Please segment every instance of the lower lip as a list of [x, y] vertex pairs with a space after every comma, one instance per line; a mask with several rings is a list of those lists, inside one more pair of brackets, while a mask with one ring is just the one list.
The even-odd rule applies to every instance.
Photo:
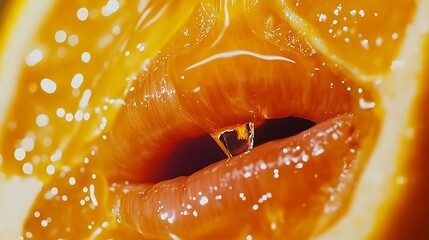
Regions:
[[351, 114], [344, 114], [318, 125], [298, 135], [262, 145], [249, 152], [216, 163], [187, 177], [181, 177], [151, 185], [147, 184], [135, 185], [117, 185], [111, 193], [116, 200], [117, 219], [127, 231], [137, 231], [146, 238], [209, 238], [213, 236], [246, 237], [253, 236], [292, 238], [308, 236], [324, 228], [343, 211], [345, 199], [349, 197], [359, 163], [359, 142], [360, 134], [355, 125], [355, 117]]

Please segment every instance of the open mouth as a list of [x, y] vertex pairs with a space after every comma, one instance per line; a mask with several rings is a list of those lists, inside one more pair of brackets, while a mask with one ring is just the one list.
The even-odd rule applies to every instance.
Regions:
[[[53, 148], [54, 154], [33, 158], [47, 166], [34, 168], [34, 172], [47, 173], [52, 180], [45, 184], [26, 223], [26, 230], [34, 236], [87, 236], [88, 230], [101, 239], [118, 235], [130, 239], [284, 239], [306, 239], [325, 230], [345, 213], [372, 142], [374, 113], [370, 110], [376, 106], [366, 86], [357, 85], [345, 72], [316, 51], [303, 37], [282, 20], [269, 4], [241, 7], [242, 2], [218, 0], [215, 4], [200, 3], [189, 20], [163, 47], [150, 61], [136, 64], [142, 69], [127, 90], [126, 99], [114, 99], [109, 94], [121, 88], [114, 86], [117, 78], [128, 76], [128, 66], [135, 52], [156, 51], [140, 42], [132, 52], [118, 46], [120, 71], [106, 82], [98, 81], [97, 76], [114, 74], [114, 62], [94, 61], [107, 56], [85, 52], [78, 56], [84, 67], [79, 70], [89, 79], [94, 67], [102, 68], [85, 87], [72, 87], [72, 99], [88, 99], [75, 111], [71, 104], [55, 106], [56, 116], [51, 119], [45, 134], [68, 128], [67, 123], [76, 120], [77, 124], [63, 135], [76, 134], [71, 141], [66, 135], [37, 144]], [[71, 144], [79, 142], [76, 152], [71, 146], [58, 155], [49, 141]], [[121, 107], [118, 114], [104, 110], [118, 103]], [[57, 92], [46, 91], [41, 84], [43, 94], [62, 95], [59, 85]], [[71, 156], [60, 166], [58, 160], [63, 156]], [[73, 72], [72, 78], [79, 77], [82, 85], [83, 75]], [[69, 215], [61, 216], [62, 209], [68, 209]], [[121, 35], [116, 25], [113, 33]], [[63, 52], [58, 48], [59, 58], [63, 58]], [[65, 69], [72, 60], [61, 65]], [[88, 91], [94, 102], [89, 103]], [[91, 138], [98, 133], [100, 139]], [[87, 65], [93, 61], [99, 65]]]
[[[164, 49], [148, 66], [142, 77], [137, 80], [127, 96], [126, 104], [105, 141], [101, 142], [96, 158], [104, 160], [105, 170], [114, 184], [111, 193], [114, 198], [116, 219], [126, 231], [148, 238], [207, 239], [211, 236], [246, 237], [308, 237], [325, 229], [344, 212], [363, 163], [360, 145], [367, 132], [359, 127], [359, 121], [364, 121], [361, 112], [365, 94], [363, 89], [353, 84], [338, 72], [334, 72], [315, 54], [300, 47], [284, 49], [266, 40], [255, 37], [243, 21], [230, 22], [231, 28], [216, 30], [216, 23], [204, 39], [190, 47]], [[277, 127], [269, 132], [262, 130], [277, 120]]]
[[[226, 158], [226, 154], [222, 150], [220, 146], [214, 141], [213, 137], [208, 134], [198, 137], [189, 139], [179, 143], [169, 155], [165, 161], [167, 164], [162, 168], [157, 181], [167, 180], [182, 176], [188, 176], [195, 172], [221, 160]], [[315, 125], [315, 123], [306, 119], [294, 117], [285, 117], [287, 118], [265, 120], [261, 125], [254, 129], [254, 135], [258, 137], [254, 140], [253, 147], [255, 148], [265, 143], [276, 140], [296, 135], [306, 130]], [[236, 135], [231, 136], [233, 140], [237, 139]], [[243, 144], [235, 144], [241, 147], [245, 145], [241, 142]]]
[[[306, 78], [310, 73], [297, 74], [296, 83], [280, 78], [288, 73], [279, 72], [272, 80], [260, 73], [256, 80], [240, 75], [240, 67], [253, 60], [253, 55], [251, 59], [233, 59], [241, 63], [225, 63], [237, 73], [228, 72], [224, 75], [245, 79], [235, 87], [231, 79], [219, 78], [212, 72], [223, 66], [210, 66], [202, 71], [205, 85], [199, 90], [208, 89], [208, 93], [195, 93], [196, 99], [188, 99], [189, 93], [184, 94], [185, 99], [180, 100], [175, 85], [167, 76], [166, 63], [150, 67], [146, 76], [139, 80], [134, 91], [129, 94], [127, 107], [121, 112], [120, 118], [99, 150], [99, 157], [114, 160], [105, 168], [115, 170], [110, 174], [112, 181], [130, 181], [130, 184], [115, 184], [113, 192], [117, 199], [117, 219], [128, 231], [135, 230], [147, 238], [159, 237], [206, 238], [209, 233], [220, 237], [223, 233], [249, 236], [285, 236], [285, 231], [289, 237], [308, 236], [325, 228], [343, 212], [362, 163], [359, 152], [362, 130], [358, 128], [357, 117], [353, 110], [353, 97], [347, 89], [356, 86], [348, 85], [345, 80], [332, 74], [331, 78], [319, 77]], [[213, 141], [228, 129], [233, 129], [226, 140], [239, 141], [239, 131], [244, 128], [245, 141], [238, 144], [247, 146], [248, 134], [255, 135], [255, 148], [243, 149], [227, 158], [220, 148], [230, 151], [232, 147], [221, 141]], [[230, 99], [215, 91], [225, 88], [223, 83], [228, 85]], [[258, 65], [273, 64], [270, 60], [256, 59]], [[270, 132], [265, 130], [273, 120], [278, 122]], [[233, 94], [240, 87], [247, 89], [238, 94]], [[249, 111], [249, 100], [257, 105]], [[255, 125], [256, 130], [249, 130], [249, 122]], [[270, 83], [265, 91], [258, 86]], [[287, 116], [299, 116], [304, 119], [291, 118]], [[132, 138], [124, 142], [125, 136]], [[199, 110], [198, 103], [204, 104]], [[123, 144], [114, 140], [119, 138]], [[286, 69], [281, 66], [275, 69]]]

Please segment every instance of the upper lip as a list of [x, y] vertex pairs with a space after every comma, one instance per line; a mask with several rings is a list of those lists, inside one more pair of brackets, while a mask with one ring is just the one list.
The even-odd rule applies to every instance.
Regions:
[[223, 38], [233, 38], [218, 42], [215, 47], [207, 47], [208, 43], [202, 42], [184, 51], [161, 52], [152, 62], [148, 69], [137, 81], [132, 91], [127, 96], [126, 105], [122, 110], [107, 139], [101, 143], [99, 154], [103, 161], [108, 163], [106, 167], [110, 180], [153, 181], [156, 177], [160, 163], [177, 143], [183, 140], [204, 134], [210, 134], [235, 125], [265, 119], [286, 117], [291, 115], [306, 118], [316, 122], [320, 122], [351, 110], [351, 96], [347, 89], [350, 83], [330, 70], [317, 56], [305, 57], [299, 56], [295, 50], [284, 51], [267, 41], [237, 38], [241, 34], [228, 36], [228, 31]]

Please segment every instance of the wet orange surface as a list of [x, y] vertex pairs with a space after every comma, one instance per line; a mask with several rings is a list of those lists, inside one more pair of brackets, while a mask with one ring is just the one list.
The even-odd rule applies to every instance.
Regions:
[[[377, 130], [372, 109], [376, 107], [376, 97], [367, 86], [358, 86], [346, 71], [336, 67], [311, 45], [306, 35], [284, 21], [288, 18], [280, 1], [276, 4], [263, 1], [254, 4], [225, 1], [151, 1], [138, 3], [131, 1], [109, 1], [106, 5], [87, 1], [77, 1], [70, 4], [65, 12], [60, 3], [47, 19], [25, 60], [17, 97], [9, 114], [1, 148], [3, 171], [10, 175], [15, 174], [36, 176], [45, 183], [27, 220], [23, 234], [25, 238], [45, 239], [57, 238], [118, 237], [125, 233], [151, 238], [178, 236], [188, 238], [206, 238], [211, 234], [236, 234], [241, 237], [271, 234], [275, 237], [283, 236], [286, 228], [291, 237], [298, 238], [321, 231], [338, 218], [346, 207], [352, 188], [340, 189], [343, 183], [350, 187], [357, 178], [367, 152], [359, 151], [364, 138]], [[402, 37], [409, 10], [377, 35], [371, 35], [387, 15], [382, 4], [365, 2], [360, 6], [349, 6], [332, 1], [324, 5], [299, 3], [287, 5], [316, 29], [334, 53], [368, 74], [387, 69], [381, 59], [390, 59]], [[266, 119], [287, 117], [291, 115], [306, 118], [318, 123], [315, 127], [295, 137], [264, 145], [237, 157], [222, 161], [190, 176], [159, 183], [152, 187], [169, 153], [183, 140], [207, 134], [215, 134], [234, 126]], [[261, 171], [261, 161], [276, 162], [279, 156], [298, 159], [290, 166], [284, 162], [276, 168], [274, 163]], [[211, 190], [225, 176], [228, 187], [219, 192]], [[174, 194], [188, 194], [188, 199], [178, 200]], [[238, 228], [236, 223], [244, 218], [250, 220]], [[199, 208], [186, 209], [188, 201]], [[246, 169], [253, 166], [248, 182]], [[298, 193], [303, 197], [298, 200], [290, 197]], [[334, 28], [338, 35], [327, 34]], [[338, 18], [337, 23], [326, 24]], [[320, 140], [322, 135], [330, 140]], [[156, 201], [167, 202], [156, 205]]]
[[214, 239], [223, 238], [242, 239], [248, 236], [259, 238], [282, 238], [305, 239], [325, 228], [342, 213], [353, 188], [353, 182], [362, 163], [357, 158], [361, 133], [355, 130], [353, 116], [345, 115], [321, 124], [297, 136], [269, 143], [256, 148], [249, 152], [215, 164], [188, 177], [183, 177], [161, 182], [153, 186], [144, 185], [140, 186], [117, 186], [116, 191], [120, 201], [119, 220], [124, 223], [126, 231], [139, 230], [146, 239], [156, 238], [165, 239], [173, 236], [185, 239]]
[[400, 45], [405, 35], [404, 26], [413, 16], [416, 5], [416, 1], [382, 1], [374, 2], [369, 0], [365, 0], [357, 2], [350, 2], [337, 0], [324, 2], [316, 1], [301, 1], [282, 1], [283, 8], [278, 9], [288, 9], [284, 6], [288, 6], [289, 11], [285, 10], [282, 11], [284, 19], [291, 17], [290, 12], [295, 12], [308, 23], [312, 33], [317, 35], [329, 44], [330, 53], [337, 56], [341, 59], [347, 59], [348, 63], [357, 68], [365, 74], [379, 74], [389, 71], [391, 63], [394, 59], [397, 49]]

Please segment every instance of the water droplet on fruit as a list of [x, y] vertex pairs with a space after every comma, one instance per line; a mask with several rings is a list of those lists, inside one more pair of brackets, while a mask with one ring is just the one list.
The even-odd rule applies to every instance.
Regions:
[[376, 103], [371, 101], [368, 101], [362, 98], [359, 99], [359, 104], [360, 108], [365, 110], [369, 109], [373, 109], [376, 105]]
[[212, 137], [229, 158], [251, 150], [253, 148], [254, 136], [254, 125], [253, 121], [248, 123], [231, 128], [229, 128], [214, 134], [212, 134]]

